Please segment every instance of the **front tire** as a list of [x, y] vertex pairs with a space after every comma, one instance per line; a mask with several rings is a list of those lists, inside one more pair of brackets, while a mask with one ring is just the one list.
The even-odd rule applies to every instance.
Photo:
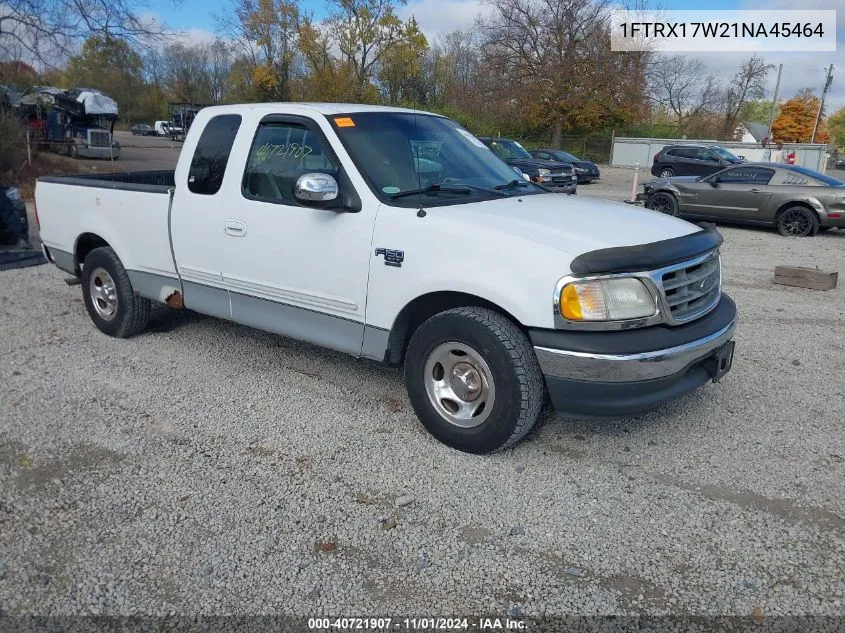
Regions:
[[794, 206], [786, 209], [778, 215], [777, 224], [777, 228], [781, 235], [788, 237], [808, 237], [816, 235], [819, 229], [819, 220], [817, 215], [812, 211], [802, 206]]
[[650, 195], [645, 204], [646, 208], [657, 211], [672, 216], [679, 216], [679, 204], [677, 198], [669, 192], [658, 192]]
[[409, 398], [418, 417], [430, 433], [440, 441], [461, 451], [483, 454], [507, 448], [515, 444], [533, 428], [539, 416], [545, 397], [543, 378], [534, 350], [523, 332], [512, 322], [500, 314], [486, 308], [462, 307], [440, 313], [427, 320], [413, 334], [406, 353], [405, 374]]
[[119, 338], [127, 338], [145, 329], [150, 317], [151, 303], [148, 299], [135, 295], [128, 274], [114, 251], [109, 247], [100, 247], [91, 251], [86, 257], [83, 265], [81, 286], [83, 290], [83, 298], [90, 317], [98, 329], [111, 336]]

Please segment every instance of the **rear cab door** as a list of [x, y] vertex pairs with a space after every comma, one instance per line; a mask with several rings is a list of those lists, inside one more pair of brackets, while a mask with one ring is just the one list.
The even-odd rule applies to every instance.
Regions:
[[175, 191], [170, 214], [170, 233], [176, 267], [182, 284], [184, 305], [199, 312], [223, 318], [231, 317], [228, 291], [222, 277], [224, 239], [223, 225], [224, 211], [224, 192], [222, 188], [225, 174], [238, 170], [230, 164], [230, 154], [242, 123], [242, 116], [231, 112], [216, 114], [212, 108], [201, 115], [202, 130], [199, 136], [189, 138], [182, 151], [185, 158], [178, 163], [175, 175]]
[[[363, 340], [371, 239], [378, 203], [369, 193], [324, 114], [306, 107], [291, 106], [282, 112], [269, 106], [256, 106], [244, 115], [243, 125], [232, 152], [231, 169], [226, 172], [220, 232], [223, 285], [228, 289], [234, 321], [352, 354], [360, 354]], [[341, 194], [352, 193], [360, 202], [359, 211], [319, 208], [300, 201], [293, 195], [298, 177], [314, 172], [333, 175], [340, 184]]]

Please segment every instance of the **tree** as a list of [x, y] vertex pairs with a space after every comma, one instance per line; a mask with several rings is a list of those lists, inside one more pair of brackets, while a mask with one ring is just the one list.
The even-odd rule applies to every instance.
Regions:
[[397, 2], [404, 4], [404, 0], [330, 0], [331, 11], [326, 21], [328, 33], [339, 48], [342, 60], [349, 65], [355, 80], [356, 93], [351, 97], [366, 100], [372, 97], [371, 82], [384, 55], [393, 46], [402, 41], [406, 34], [401, 21], [396, 15], [394, 9]]
[[[644, 110], [645, 103], [636, 103], [643, 90], [631, 90], [625, 56], [610, 52], [608, 3], [603, 0], [490, 0], [491, 14], [476, 24], [481, 37], [484, 65], [495, 83], [495, 93], [488, 95], [487, 107], [499, 110], [499, 115], [509, 119], [518, 118], [535, 127], [552, 128], [552, 144], [560, 146], [563, 130], [586, 129], [612, 125], [636, 116]], [[642, 56], [630, 57], [642, 64]]]
[[759, 57], [754, 55], [742, 63], [738, 71], [732, 76], [724, 93], [723, 102], [723, 115], [722, 138], [729, 139], [733, 137], [740, 120], [740, 116], [749, 100], [761, 99], [765, 96], [768, 72], [774, 68], [774, 64], [769, 64]]
[[656, 102], [669, 110], [676, 120], [679, 134], [685, 133], [688, 122], [713, 112], [719, 105], [721, 98], [720, 86], [714, 75], [707, 75], [704, 63], [699, 59], [677, 54], [659, 58], [649, 67], [648, 76]]
[[845, 146], [845, 106], [828, 117], [825, 122], [825, 126], [828, 130], [832, 138], [833, 143], [838, 146]]
[[116, 100], [123, 120], [133, 120], [141, 115], [138, 108], [138, 98], [143, 90], [143, 61], [140, 55], [129, 46], [126, 41], [114, 37], [97, 35], [87, 39], [82, 47], [80, 54], [70, 58], [65, 73], [65, 82], [70, 86], [80, 86], [98, 89]]
[[298, 50], [297, 41], [302, 20], [298, 0], [233, 0], [233, 12], [217, 18], [219, 31], [229, 40], [243, 67], [248, 67], [256, 99], [290, 101], [295, 62]]
[[424, 91], [422, 85], [422, 61], [428, 49], [428, 43], [424, 34], [420, 31], [416, 20], [412, 17], [403, 27], [403, 31], [398, 41], [388, 48], [383, 54], [378, 74], [379, 81], [383, 87], [383, 91], [388, 102], [392, 105], [397, 105], [403, 101], [418, 102], [424, 98]]
[[187, 45], [181, 43], [173, 44], [165, 48], [161, 57], [161, 78], [164, 90], [173, 100], [198, 104], [212, 104], [219, 103], [226, 97], [227, 80], [231, 63], [230, 54], [226, 46], [218, 40], [212, 43], [203, 43]]
[[[748, 122], [768, 125], [772, 106], [772, 100], [756, 99], [746, 103], [741, 115], [741, 122]], [[777, 116], [777, 108], [775, 114]]]
[[144, 8], [143, 0], [15, 0], [3, 3], [0, 12], [0, 58], [8, 60], [26, 58], [52, 67], [72, 54], [80, 43], [94, 36], [106, 39], [120, 39], [135, 44], [148, 43], [166, 34], [165, 27], [141, 16], [138, 12]]
[[[810, 142], [819, 108], [820, 101], [811, 88], [805, 88], [797, 93], [794, 97], [781, 104], [779, 113], [772, 124], [772, 132], [773, 140], [786, 143], [805, 143]], [[830, 140], [830, 136], [821, 124], [816, 136], [816, 142], [825, 143]]]

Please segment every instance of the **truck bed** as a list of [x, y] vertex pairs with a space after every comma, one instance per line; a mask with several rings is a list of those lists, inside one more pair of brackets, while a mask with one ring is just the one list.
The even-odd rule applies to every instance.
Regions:
[[171, 250], [168, 225], [171, 195], [174, 185], [174, 171], [147, 171], [106, 174], [92, 174], [44, 177], [38, 180], [35, 193], [36, 208], [40, 219], [42, 243], [47, 247], [49, 257], [61, 268], [73, 274], [78, 273], [85, 240], [106, 242], [115, 251], [135, 283], [136, 278], [141, 284], [145, 275], [177, 277]]

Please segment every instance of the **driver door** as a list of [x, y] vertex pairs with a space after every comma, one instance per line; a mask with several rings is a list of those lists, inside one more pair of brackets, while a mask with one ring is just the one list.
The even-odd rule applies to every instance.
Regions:
[[371, 239], [376, 209], [368, 204], [357, 214], [335, 209], [322, 209], [299, 202], [294, 194], [296, 180], [305, 173], [317, 172], [336, 177], [342, 167], [318, 122], [302, 116], [269, 115], [257, 122], [254, 135], [246, 135], [239, 148], [241, 159], [238, 164], [247, 164], [237, 183], [228, 190], [229, 198], [223, 207], [224, 233], [223, 281], [231, 294], [231, 318], [237, 322], [353, 354], [360, 354], [363, 335]]
[[[740, 166], [727, 169], [702, 182], [694, 204], [688, 205], [691, 213], [717, 218], [749, 220], [760, 220], [768, 199], [772, 194], [767, 184], [774, 174], [774, 170], [760, 167]], [[709, 183], [714, 176], [719, 177], [714, 186]]]

